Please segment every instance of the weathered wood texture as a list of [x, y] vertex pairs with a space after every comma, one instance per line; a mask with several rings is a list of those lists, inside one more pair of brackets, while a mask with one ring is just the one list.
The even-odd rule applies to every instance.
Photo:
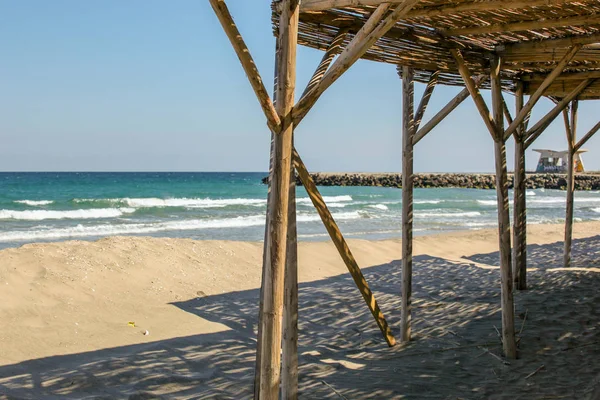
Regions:
[[568, 144], [568, 154], [566, 202], [565, 232], [564, 243], [564, 267], [570, 267], [571, 263], [572, 239], [574, 204], [574, 190], [575, 192], [574, 180], [575, 172], [574, 159], [576, 140], [577, 124], [578, 104], [578, 100], [573, 100], [570, 109], [570, 123], [566, 123], [569, 119], [565, 118], [565, 126]]
[[277, 399], [279, 395], [281, 355], [284, 284], [286, 265], [290, 181], [292, 170], [293, 125], [291, 119], [291, 111], [293, 106], [296, 77], [296, 55], [299, 9], [297, 0], [286, 0], [280, 18], [279, 50], [277, 54], [277, 99], [276, 110], [281, 120], [282, 130], [274, 136], [273, 159], [273, 169], [271, 177], [271, 193], [268, 206], [269, 212], [268, 221], [269, 253], [265, 260], [263, 289], [264, 300], [261, 324], [261, 332], [262, 336], [260, 364], [260, 376], [259, 399]]
[[[526, 290], [527, 286], [527, 254], [526, 235], [527, 231], [526, 194], [526, 175], [524, 135], [525, 137], [525, 120], [514, 133], [515, 147], [514, 184], [513, 193], [514, 197], [513, 228], [513, 278], [516, 289], [521, 290]], [[522, 84], [517, 86], [515, 98], [516, 114], [522, 109], [524, 101], [523, 88]]]
[[402, 287], [401, 292], [402, 296], [401, 303], [401, 341], [406, 342], [410, 341], [411, 335], [412, 313], [412, 294], [413, 234], [412, 230], [413, 224], [413, 140], [415, 132], [414, 117], [414, 91], [413, 72], [411, 68], [405, 67], [403, 73], [402, 89], [403, 91], [403, 113], [402, 142], [403, 146], [402, 153]]
[[323, 199], [298, 153], [294, 149], [293, 159], [297, 173], [321, 219], [334, 244], [347, 267], [353, 279], [378, 325], [387, 343], [390, 347], [395, 345], [396, 341], [379, 306], [360, 269], [338, 226], [326, 205]]
[[[502, 72], [502, 85], [505, 90], [515, 91], [517, 80], [524, 74], [534, 73], [543, 76], [550, 75], [571, 46], [578, 45], [586, 46], [572, 60], [568, 69], [573, 72], [600, 71], [600, 47], [594, 45], [600, 41], [600, 0], [532, 0], [528, 1], [498, 0], [465, 0], [450, 2], [445, 0], [420, 1], [404, 14], [401, 20], [391, 26], [361, 57], [366, 59], [398, 65], [399, 74], [403, 65], [415, 68], [415, 81], [425, 83], [439, 70], [439, 84], [464, 86], [463, 81], [451, 55], [447, 50], [459, 48], [471, 73], [489, 75], [489, 56], [495, 53], [503, 57]], [[300, 44], [319, 49], [331, 40], [340, 27], [350, 28], [349, 42], [379, 6], [385, 5], [392, 9], [407, 4], [408, 0], [391, 0], [383, 3], [379, 0], [304, 0], [302, 4]], [[552, 85], [545, 90], [545, 94], [559, 97], [555, 90], [566, 92], [559, 85]], [[600, 98], [600, 85], [597, 91], [590, 91], [583, 94], [587, 98]], [[538, 89], [525, 86], [525, 94], [533, 94]], [[275, 15], [279, 9], [278, 3], [274, 2]], [[485, 83], [484, 89], [489, 88], [489, 83]]]
[[298, 268], [297, 245], [296, 206], [296, 190], [294, 169], [292, 168], [290, 177], [289, 196], [288, 223], [285, 278], [284, 289], [284, 302], [282, 352], [282, 375], [281, 382], [282, 398], [293, 400], [298, 398]]
[[503, 110], [501, 86], [499, 77], [500, 67], [500, 61], [496, 58], [492, 63], [490, 78], [492, 86], [493, 117], [496, 135], [494, 143], [495, 153], [496, 178], [497, 182], [496, 188], [497, 194], [500, 260], [501, 286], [502, 332], [502, 338], [504, 353], [507, 358], [515, 359], [517, 355], [514, 327], [514, 310], [511, 253], [511, 240], [509, 206], [506, 153]]

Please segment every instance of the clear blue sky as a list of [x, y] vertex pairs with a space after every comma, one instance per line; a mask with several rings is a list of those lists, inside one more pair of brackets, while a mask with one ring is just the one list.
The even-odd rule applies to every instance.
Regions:
[[[0, 170], [56, 170], [265, 171], [268, 167], [269, 136], [263, 115], [236, 57], [207, 1], [118, 0], [0, 0]], [[296, 145], [311, 171], [399, 171], [401, 164], [401, 84], [394, 65], [360, 61], [329, 89], [297, 130]], [[456, 111], [416, 147], [415, 171], [493, 171], [493, 141], [468, 98]], [[270, 1], [229, 0], [229, 6], [266, 82], [271, 82], [273, 74], [274, 40], [270, 25]], [[298, 57], [298, 92], [302, 90], [321, 57], [320, 52], [300, 47]], [[563, 149], [567, 146], [560, 117], [533, 147]], [[425, 120], [447, 102], [460, 89], [443, 87], [435, 90]], [[596, 122], [595, 101], [580, 106], [580, 137]], [[593, 152], [584, 160], [588, 169], [600, 169], [600, 134], [585, 146]], [[534, 121], [550, 108], [551, 103], [545, 99], [533, 115]], [[537, 160], [536, 153], [528, 152], [528, 167], [533, 168]], [[416, 85], [417, 101], [424, 86]], [[512, 162], [512, 144], [509, 149], [509, 166]], [[507, 101], [511, 107], [515, 103], [509, 95]]]

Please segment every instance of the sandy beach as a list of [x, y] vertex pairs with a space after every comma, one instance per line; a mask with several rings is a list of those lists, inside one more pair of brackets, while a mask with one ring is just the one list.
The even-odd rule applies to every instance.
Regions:
[[[103, 399], [114, 398], [251, 398], [262, 251], [262, 243], [134, 237], [111, 237], [94, 242], [78, 241], [26, 245], [0, 252], [0, 399], [85, 398]], [[500, 289], [496, 232], [492, 229], [415, 238], [413, 333], [416, 340], [405, 346], [387, 347], [333, 245], [328, 242], [299, 243], [300, 305], [300, 390], [302, 398], [364, 399], [369, 398], [441, 398], [572, 399], [600, 397], [600, 252], [600, 223], [575, 223], [572, 269], [561, 269], [563, 225], [533, 225], [529, 227], [529, 290], [515, 294], [519, 359], [509, 363], [500, 357], [501, 345], [496, 329], [500, 327]], [[396, 335], [400, 316], [400, 240], [350, 240], [351, 247]]]

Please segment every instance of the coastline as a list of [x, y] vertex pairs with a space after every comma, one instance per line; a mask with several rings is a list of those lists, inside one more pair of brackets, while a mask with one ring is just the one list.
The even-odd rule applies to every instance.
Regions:
[[[217, 394], [244, 399], [250, 395], [256, 318], [255, 312], [261, 273], [262, 243], [141, 237], [110, 237], [93, 242], [78, 241], [32, 244], [0, 251], [0, 319], [0, 337], [4, 351], [0, 355], [0, 388], [14, 388], [6, 394], [38, 397], [69, 393], [100, 393], [107, 377], [91, 379], [85, 375], [86, 365], [95, 365], [94, 375], [110, 371], [130, 378], [111, 383], [119, 393], [159, 390], [138, 382], [160, 370], [181, 391], [190, 382], [172, 376], [203, 376], [192, 380], [199, 395]], [[301, 283], [301, 345], [321, 356], [302, 356], [301, 365], [310, 365], [327, 370], [332, 362], [339, 372], [326, 379], [338, 388], [358, 378], [367, 390], [374, 375], [361, 365], [369, 365], [369, 356], [388, 364], [404, 351], [428, 352], [466, 340], [439, 331], [441, 326], [473, 341], [495, 341], [494, 323], [499, 327], [499, 275], [497, 269], [497, 230], [487, 229], [415, 237], [415, 331], [417, 340], [406, 348], [386, 349], [332, 242], [299, 242], [299, 279]], [[475, 348], [464, 354], [455, 352], [436, 354], [435, 358], [450, 364], [484, 363], [500, 374], [523, 374], [552, 361], [534, 354], [542, 346], [580, 345], [582, 340], [598, 339], [600, 332], [590, 331], [600, 319], [596, 312], [579, 317], [592, 322], [577, 327], [547, 326], [551, 324], [568, 324], [569, 319], [560, 316], [573, 311], [571, 296], [585, 296], [579, 308], [600, 299], [596, 289], [600, 279], [600, 266], [592, 253], [600, 228], [600, 222], [583, 222], [574, 224], [574, 269], [561, 271], [562, 224], [529, 225], [531, 291], [516, 294], [517, 313], [528, 312], [522, 351], [529, 353], [510, 368], [487, 356], [475, 359]], [[400, 239], [371, 240], [349, 239], [349, 244], [395, 331], [398, 320]], [[326, 356], [321, 347], [302, 341], [327, 335], [329, 345], [343, 347], [359, 340], [366, 358], [353, 358], [351, 348], [344, 361], [331, 361], [339, 352]], [[558, 354], [556, 362], [568, 365], [569, 377], [577, 374], [581, 388], [587, 387], [597, 370], [582, 372], [570, 358], [576, 351]], [[454, 374], [449, 367], [437, 371], [447, 393], [456, 393]], [[43, 373], [42, 384], [33, 388], [21, 382], [23, 371]], [[197, 360], [184, 375], [173, 356], [180, 353]], [[459, 325], [481, 313], [484, 322], [463, 332]], [[403, 368], [421, 368], [423, 358], [402, 359]], [[234, 387], [219, 386], [223, 376], [236, 377], [240, 383]], [[320, 397], [328, 394], [307, 386], [304, 393]], [[148, 361], [145, 354], [152, 351], [169, 355]], [[498, 387], [490, 380], [481, 389], [485, 393]], [[542, 377], [552, 391], [552, 379], [550, 371]], [[593, 354], [600, 353], [598, 345], [581, 349]], [[312, 373], [303, 368], [300, 375], [307, 381]], [[109, 359], [121, 360], [118, 368], [110, 364]], [[559, 339], [570, 330], [569, 340]], [[238, 362], [249, 368], [240, 372]], [[325, 326], [336, 327], [331, 333]], [[243, 346], [243, 353], [233, 351]], [[348, 322], [337, 326], [340, 319]]]

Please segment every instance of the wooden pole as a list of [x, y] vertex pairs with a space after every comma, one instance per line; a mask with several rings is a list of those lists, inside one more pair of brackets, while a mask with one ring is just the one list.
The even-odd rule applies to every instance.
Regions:
[[265, 114], [269, 127], [272, 131], [279, 132], [281, 123], [280, 119], [270, 98], [264, 85], [261, 77], [250, 53], [226, 5], [224, 0], [209, 0], [211, 5], [234, 49]]
[[294, 168], [292, 168], [290, 177], [287, 242], [286, 259], [286, 265], [284, 289], [284, 303], [282, 353], [282, 398], [294, 400], [298, 398], [298, 287], [297, 244], [296, 209], [296, 189]]
[[557, 116], [567, 108], [570, 102], [574, 99], [588, 86], [594, 81], [591, 79], [587, 79], [583, 81], [564, 98], [549, 112], [532, 127], [527, 131], [526, 135], [525, 148], [527, 149], [543, 132]]
[[414, 130], [416, 131], [418, 130], [426, 110], [431, 97], [435, 88], [437, 84], [440, 71], [436, 71], [431, 74], [429, 81], [426, 87], [414, 117]]
[[[513, 248], [513, 279], [517, 290], [526, 290], [526, 265], [527, 259], [526, 234], [527, 230], [526, 217], [526, 175], [524, 138], [525, 134], [524, 121], [513, 136], [515, 140], [515, 157], [513, 195], [514, 193], [514, 211], [513, 234], [514, 247]], [[516, 104], [516, 113], [518, 114], [522, 108], [524, 103], [523, 84], [518, 80], [515, 94]]]
[[570, 267], [571, 262], [572, 236], [574, 209], [575, 174], [574, 158], [575, 154], [574, 148], [576, 144], [577, 118], [578, 106], [578, 100], [573, 100], [571, 107], [571, 117], [570, 126], [566, 127], [568, 143], [568, 155], [567, 178], [567, 190], [566, 213], [565, 227], [564, 250], [564, 267], [566, 268]]
[[420, 0], [404, 0], [401, 4], [397, 5], [389, 14], [390, 4], [380, 4], [355, 37], [342, 52], [327, 72], [318, 86], [301, 98], [294, 108], [294, 124], [298, 125], [325, 91], [329, 87], [341, 76], [359, 59], [384, 35], [417, 4]]
[[258, 345], [261, 350], [260, 364], [256, 367], [260, 369], [260, 389], [259, 398], [264, 399], [278, 399], [280, 381], [284, 279], [286, 264], [288, 220], [293, 128], [291, 117], [291, 110], [293, 106], [296, 76], [296, 53], [298, 30], [299, 4], [297, 0], [286, 0], [280, 17], [279, 28], [279, 48], [277, 66], [277, 110], [282, 126], [280, 133], [274, 136], [273, 161], [273, 169], [271, 177], [271, 190], [268, 221], [269, 253], [263, 266], [264, 272], [264, 281], [263, 285], [264, 301], [261, 325], [262, 342]]
[[557, 64], [557, 65], [550, 74], [548, 74], [536, 91], [530, 96], [527, 102], [516, 116], [505, 132], [505, 139], [511, 136], [517, 128], [523, 121], [527, 115], [531, 112], [534, 106], [543, 95], [545, 91], [560, 74], [576, 54], [582, 46], [581, 44], [575, 44], [570, 49]]
[[498, 212], [499, 245], [500, 255], [502, 324], [502, 336], [504, 353], [507, 358], [515, 359], [517, 355], [514, 328], [514, 309], [512, 285], [511, 240], [509, 207], [507, 166], [506, 159], [506, 149], [504, 139], [504, 123], [502, 99], [502, 95], [499, 75], [500, 69], [500, 62], [497, 58], [492, 60], [491, 73], [493, 112], [493, 119], [496, 133], [495, 142], [495, 157]]
[[600, 130], [600, 122], [599, 122], [575, 145], [574, 150], [575, 153], [580, 150], [581, 147], [599, 130]]
[[451, 49], [450, 51], [456, 62], [460, 74], [482, 118], [492, 137], [495, 138], [496, 134], [496, 127], [492, 116], [485, 102], [482, 97], [480, 92], [472, 78], [472, 75], [465, 63], [462, 55], [459, 50]]
[[[415, 145], [440, 123], [469, 96], [469, 91], [465, 88], [458, 94], [449, 102], [433, 117], [421, 128], [415, 133], [413, 140], [413, 145]], [[475, 79], [475, 84], [477, 88], [484, 81], [486, 77], [482, 75]]]
[[395, 345], [396, 341], [374, 296], [343, 236], [325, 203], [314, 182], [296, 150], [294, 150], [293, 161], [299, 177], [313, 204], [320, 216], [323, 223], [339, 253], [347, 267], [354, 281], [379, 327], [388, 345], [391, 347]]
[[413, 140], [415, 132], [414, 119], [414, 84], [413, 80], [414, 72], [412, 68], [407, 67], [403, 67], [402, 85], [403, 89], [403, 120], [402, 141], [403, 145], [402, 158], [402, 289], [401, 312], [401, 342], [409, 342], [411, 337], [412, 285], [412, 250], [413, 246], [412, 239], [413, 211]]

